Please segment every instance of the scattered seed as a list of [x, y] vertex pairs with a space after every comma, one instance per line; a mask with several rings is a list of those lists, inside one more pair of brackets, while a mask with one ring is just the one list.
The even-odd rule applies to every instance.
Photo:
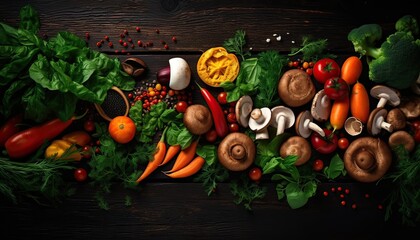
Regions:
[[270, 43], [271, 39], [267, 38], [266, 41], [268, 43]]
[[282, 37], [281, 39], [281, 36], [279, 36], [275, 39], [278, 41], [281, 41]]
[[275, 32], [273, 35], [273, 37], [277, 37], [278, 36]]

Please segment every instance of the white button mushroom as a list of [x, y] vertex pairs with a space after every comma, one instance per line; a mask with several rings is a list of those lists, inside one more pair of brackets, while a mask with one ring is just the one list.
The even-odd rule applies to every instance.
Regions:
[[263, 108], [257, 108], [253, 110], [252, 110], [249, 121], [249, 126], [252, 130], [256, 132], [256, 139], [267, 139], [269, 138], [268, 129], [267, 129], [269, 124], [271, 120], [271, 111], [269, 108], [265, 107]]
[[271, 126], [272, 126], [278, 129], [277, 130], [276, 135], [279, 135], [283, 133], [285, 129], [292, 127], [295, 122], [295, 116], [293, 112], [290, 108], [283, 106], [277, 106], [271, 109], [272, 114], [271, 121]]
[[400, 94], [398, 90], [382, 85], [377, 85], [373, 87], [372, 87], [370, 91], [370, 95], [375, 98], [379, 99], [379, 101], [377, 105], [377, 108], [385, 107], [386, 104], [390, 104], [392, 106], [398, 106], [400, 103]]
[[347, 133], [352, 136], [356, 136], [362, 133], [363, 128], [363, 124], [360, 120], [355, 117], [348, 117], [345, 122], [344, 127]]
[[244, 127], [248, 127], [249, 117], [250, 119], [250, 114], [252, 110], [253, 106], [253, 101], [251, 97], [247, 95], [243, 95], [237, 102], [235, 108], [235, 112], [236, 118], [239, 124]]
[[315, 120], [322, 122], [327, 121], [330, 115], [331, 110], [332, 106], [330, 98], [325, 94], [324, 89], [322, 89], [316, 93], [313, 99], [311, 109], [311, 114]]
[[367, 123], [367, 127], [368, 133], [372, 135], [373, 136], [378, 135], [381, 131], [381, 129], [384, 129], [388, 131], [388, 132], [392, 132], [393, 130], [393, 126], [385, 121], [388, 112], [385, 108], [381, 107], [382, 108], [377, 108], [373, 110], [369, 116], [368, 122]]
[[315, 123], [313, 122], [313, 118], [308, 110], [305, 110], [298, 115], [296, 122], [295, 129], [297, 134], [305, 138], [307, 138], [311, 135], [312, 131], [316, 131], [320, 136], [325, 137], [325, 133], [322, 128]]

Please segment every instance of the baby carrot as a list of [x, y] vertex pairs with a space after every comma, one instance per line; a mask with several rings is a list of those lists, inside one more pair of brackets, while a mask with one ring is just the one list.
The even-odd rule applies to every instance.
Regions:
[[341, 100], [335, 100], [332, 106], [331, 112], [330, 115], [330, 122], [334, 129], [334, 131], [340, 129], [344, 126], [345, 121], [347, 118], [349, 110], [349, 101], [350, 103], [349, 97], [346, 97]]
[[198, 172], [201, 169], [205, 162], [205, 160], [204, 158], [200, 156], [196, 156], [189, 164], [182, 168], [177, 171], [168, 173], [164, 172], [164, 174], [172, 178], [183, 178], [191, 176]]
[[170, 145], [167, 150], [166, 154], [163, 161], [162, 162], [159, 166], [162, 166], [169, 162], [169, 161], [175, 157], [175, 155], [179, 153], [181, 149], [181, 146], [178, 144], [174, 145]]
[[148, 163], [145, 169], [141, 175], [136, 181], [138, 183], [145, 179], [147, 177], [154, 171], [155, 171], [162, 162], [165, 156], [166, 152], [166, 144], [163, 140], [163, 138], [161, 138], [161, 139], [157, 144], [156, 151], [153, 156], [153, 157]]
[[198, 140], [195, 140], [186, 148], [180, 151], [179, 155], [178, 156], [175, 160], [175, 162], [171, 170], [167, 171], [170, 172], [174, 172], [184, 167], [190, 163], [193, 159], [195, 155], [197, 146], [198, 144]]
[[352, 116], [356, 117], [358, 119], [363, 123], [366, 124], [368, 120], [370, 112], [369, 97], [369, 95], [366, 89], [362, 83], [358, 82], [356, 82], [352, 89], [350, 99], [350, 109]]

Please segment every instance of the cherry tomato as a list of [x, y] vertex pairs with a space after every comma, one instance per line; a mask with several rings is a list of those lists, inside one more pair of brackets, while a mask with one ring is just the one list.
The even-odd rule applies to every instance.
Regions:
[[318, 159], [314, 161], [312, 166], [314, 171], [320, 171], [322, 170], [324, 166], [324, 162], [320, 159]]
[[82, 168], [78, 168], [74, 170], [74, 177], [78, 182], [82, 182], [86, 180], [88, 176], [86, 169]]
[[253, 167], [249, 170], [248, 175], [251, 180], [252, 180], [257, 182], [261, 180], [262, 175], [262, 171], [261, 168], [257, 167]]
[[223, 91], [224, 92], [220, 92], [217, 97], [218, 102], [223, 105], [223, 104], [227, 104], [227, 92]]
[[338, 144], [337, 142], [338, 148], [339, 148], [343, 150], [347, 149], [349, 145], [349, 140], [346, 138], [342, 137], [338, 139]]
[[213, 128], [211, 129], [205, 133], [205, 139], [210, 143], [211, 143], [215, 142], [218, 136], [216, 130]]
[[239, 130], [239, 125], [236, 123], [230, 123], [229, 126], [229, 131], [232, 132], [238, 132]]
[[328, 79], [324, 84], [324, 91], [325, 93], [330, 99], [335, 100], [339, 100], [343, 99], [349, 95], [349, 87], [346, 81], [339, 77], [335, 77]]
[[414, 120], [411, 124], [412, 129], [413, 133], [413, 135], [415, 142], [420, 143], [420, 120]]
[[181, 112], [179, 113], [184, 113], [186, 110], [188, 106], [187, 102], [185, 101], [178, 101], [175, 107], [176, 111]]
[[327, 80], [333, 77], [339, 77], [340, 75], [340, 67], [338, 63], [334, 60], [330, 58], [323, 58], [321, 59], [320, 59], [316, 62], [315, 63], [313, 67], [313, 75], [316, 80], [320, 83], [324, 84]]
[[86, 121], [85, 119], [83, 126], [85, 131], [89, 132], [93, 132], [95, 129], [95, 122], [91, 119], [87, 119]]
[[91, 146], [89, 145], [87, 145], [83, 147], [82, 150], [81, 155], [82, 153], [83, 158], [89, 159], [90, 158], [91, 158], [92, 151], [93, 151]]
[[323, 154], [329, 154], [333, 152], [337, 149], [338, 142], [338, 138], [336, 134], [331, 131], [331, 130], [324, 128], [325, 136], [326, 137], [323, 137], [318, 133], [315, 131], [312, 132], [311, 137], [311, 143], [314, 149], [319, 152]]
[[237, 122], [236, 115], [235, 113], [229, 113], [227, 116], [227, 121], [230, 123], [235, 123]]

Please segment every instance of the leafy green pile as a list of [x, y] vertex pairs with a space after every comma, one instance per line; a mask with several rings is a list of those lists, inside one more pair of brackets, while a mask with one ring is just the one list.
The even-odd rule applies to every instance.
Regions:
[[20, 111], [24, 112], [25, 118], [38, 122], [42, 122], [49, 118], [58, 117], [63, 120], [68, 120], [73, 116], [78, 102], [81, 100], [99, 104], [103, 102], [110, 87], [116, 86], [123, 90], [132, 90], [135, 84], [134, 80], [122, 70], [121, 63], [117, 58], [113, 59], [104, 54], [89, 48], [84, 40], [69, 32], [59, 32], [55, 37], [45, 40], [38, 36], [40, 21], [37, 11], [29, 4], [20, 9], [20, 22], [19, 27], [15, 28], [4, 23], [0, 23], [0, 83], [2, 99], [0, 106], [0, 114], [6, 118]]

